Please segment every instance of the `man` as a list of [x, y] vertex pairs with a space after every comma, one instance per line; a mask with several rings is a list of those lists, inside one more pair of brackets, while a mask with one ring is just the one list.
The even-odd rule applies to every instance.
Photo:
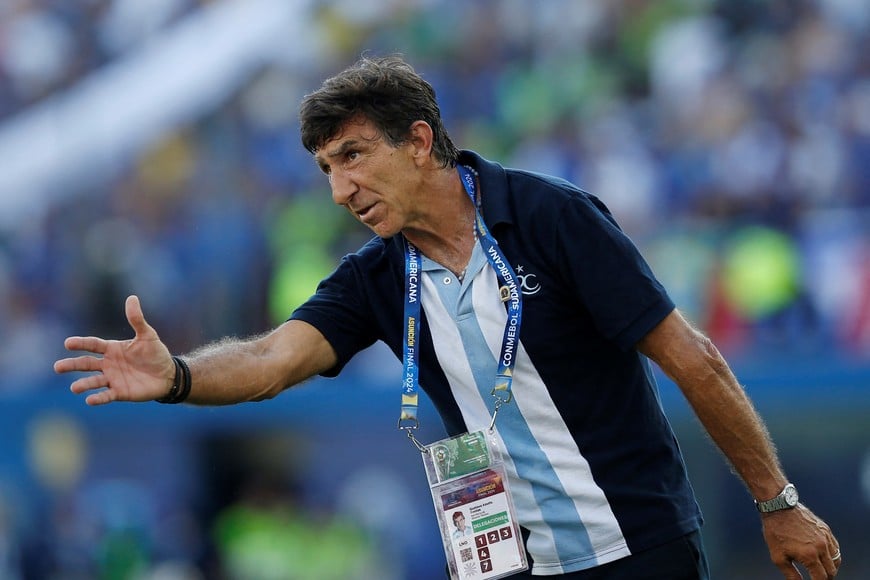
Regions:
[[[600, 200], [559, 179], [503, 167], [455, 147], [442, 124], [433, 89], [400, 58], [363, 59], [304, 98], [301, 108], [301, 139], [329, 180], [334, 201], [378, 235], [321, 282], [315, 295], [272, 332], [249, 340], [224, 340], [182, 357], [173, 357], [147, 322], [135, 295], [127, 299], [126, 314], [136, 336], [127, 342], [70, 336], [65, 348], [103, 355], [66, 358], [55, 363], [56, 372], [98, 371], [73, 382], [70, 388], [92, 406], [118, 401], [160, 401], [215, 405], [267, 399], [317, 374], [335, 376], [356, 352], [381, 339], [404, 361], [411, 335], [418, 358], [419, 383], [430, 396], [451, 435], [488, 428], [498, 408], [494, 431], [505, 450], [508, 476], [533, 575], [562, 575], [567, 578], [707, 578], [707, 565], [699, 531], [702, 520], [674, 437], [660, 407], [649, 358], [673, 379], [757, 502], [771, 558], [786, 578], [801, 578], [798, 563], [815, 579], [835, 577], [842, 560], [837, 541], [827, 525], [799, 502], [781, 467], [764, 425], [717, 349], [683, 318], [638, 252]], [[402, 308], [417, 289], [408, 282], [419, 281], [420, 324], [410, 327]], [[509, 396], [496, 401], [492, 395], [496, 372], [513, 378]], [[408, 265], [419, 256], [419, 272]]]
[[455, 528], [452, 534], [453, 539], [458, 539], [464, 537], [470, 537], [473, 533], [472, 526], [466, 525], [466, 521], [464, 513], [460, 511], [453, 512], [452, 518]]

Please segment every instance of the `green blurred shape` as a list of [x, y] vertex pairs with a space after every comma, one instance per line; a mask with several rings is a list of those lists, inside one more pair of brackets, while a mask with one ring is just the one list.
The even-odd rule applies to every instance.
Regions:
[[799, 255], [791, 238], [783, 233], [767, 227], [751, 226], [740, 229], [726, 245], [723, 263], [723, 289], [725, 297], [738, 313], [748, 319], [755, 320], [782, 310], [794, 300], [798, 293], [800, 273]]
[[230, 580], [350, 580], [367, 577], [376, 557], [371, 541], [359, 527], [338, 517], [321, 514], [311, 514], [280, 504], [257, 506], [241, 504], [231, 506], [219, 515], [214, 532], [224, 573]]
[[618, 84], [617, 72], [605, 64], [583, 55], [570, 59], [554, 59], [532, 65], [527, 63], [515, 65], [506, 71], [499, 82], [499, 116], [502, 124], [518, 134], [541, 134], [555, 129], [565, 118], [582, 119], [586, 114], [599, 108], [612, 96]]
[[316, 289], [318, 283], [334, 269], [337, 259], [330, 249], [344, 233], [347, 220], [342, 209], [335, 205], [327, 192], [317, 191], [306, 193], [292, 199], [283, 207], [274, 209], [268, 228], [268, 237], [273, 258], [274, 270], [270, 282], [268, 302], [269, 313], [273, 323], [280, 323], [286, 320], [292, 311], [310, 297]]
[[287, 253], [281, 260], [276, 263], [269, 290], [269, 313], [274, 323], [280, 323], [286, 320], [294, 309], [306, 301], [314, 292], [319, 282], [334, 270], [335, 261], [323, 246], [310, 244], [296, 246], [294, 251]]

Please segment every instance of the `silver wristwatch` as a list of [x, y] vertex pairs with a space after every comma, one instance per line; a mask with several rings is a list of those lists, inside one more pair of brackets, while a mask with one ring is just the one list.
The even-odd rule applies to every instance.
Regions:
[[789, 482], [777, 496], [769, 500], [755, 502], [758, 511], [762, 513], [767, 513], [781, 510], [794, 508], [798, 504], [799, 496], [796, 487]]

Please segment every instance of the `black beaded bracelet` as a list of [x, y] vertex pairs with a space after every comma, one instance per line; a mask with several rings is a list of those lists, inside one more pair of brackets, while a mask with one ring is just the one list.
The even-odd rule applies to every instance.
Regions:
[[175, 367], [175, 374], [171, 388], [167, 395], [155, 400], [159, 403], [166, 404], [177, 404], [182, 402], [188, 397], [191, 387], [191, 376], [189, 368], [185, 361], [177, 356], [172, 356]]
[[185, 360], [179, 357], [174, 357], [174, 358], [180, 366], [183, 372], [183, 377], [182, 386], [177, 398], [173, 403], [181, 403], [187, 399], [191, 390], [192, 382], [190, 369]]

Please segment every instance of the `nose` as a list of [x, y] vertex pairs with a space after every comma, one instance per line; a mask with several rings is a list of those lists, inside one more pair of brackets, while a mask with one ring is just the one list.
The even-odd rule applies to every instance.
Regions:
[[352, 179], [344, 172], [338, 169], [333, 169], [329, 175], [329, 180], [333, 199], [336, 204], [342, 206], [346, 206], [350, 201], [358, 189], [358, 187]]

